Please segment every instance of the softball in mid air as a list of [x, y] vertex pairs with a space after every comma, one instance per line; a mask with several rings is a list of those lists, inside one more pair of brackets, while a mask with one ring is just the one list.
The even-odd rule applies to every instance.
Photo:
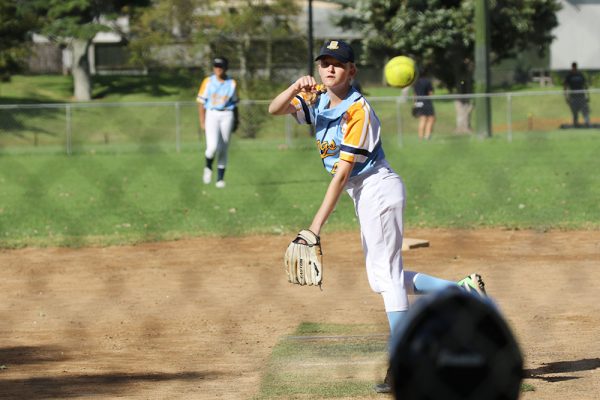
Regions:
[[384, 70], [385, 78], [388, 84], [395, 87], [404, 88], [411, 85], [415, 81], [417, 74], [414, 60], [406, 56], [397, 56], [393, 58], [385, 65]]

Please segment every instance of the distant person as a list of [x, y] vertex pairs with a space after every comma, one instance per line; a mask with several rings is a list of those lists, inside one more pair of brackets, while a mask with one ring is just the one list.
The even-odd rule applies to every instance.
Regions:
[[[573, 126], [577, 127], [579, 126], [578, 115], [580, 111], [583, 115], [585, 126], [590, 126], [589, 111], [589, 96], [587, 91], [587, 83], [583, 74], [578, 70], [578, 66], [576, 62], [572, 62], [571, 69], [565, 78], [563, 87], [564, 87], [565, 98], [572, 112]], [[573, 93], [570, 91], [582, 91], [577, 93]]]
[[198, 92], [197, 98], [200, 126], [205, 132], [206, 141], [205, 166], [203, 173], [203, 184], [210, 184], [212, 180], [214, 158], [218, 157], [217, 168], [216, 188], [225, 188], [224, 174], [227, 164], [228, 148], [230, 137], [236, 122], [236, 110], [238, 99], [236, 81], [227, 75], [228, 61], [225, 57], [217, 57], [213, 59], [213, 74], [203, 80]]
[[[419, 140], [430, 140], [435, 120], [435, 113], [432, 101], [430, 99], [420, 98], [415, 100], [413, 107], [413, 115], [418, 118], [418, 134]], [[434, 90], [431, 80], [427, 76], [427, 71], [423, 71], [421, 75], [413, 85], [413, 90], [416, 96], [420, 97], [431, 96]]]

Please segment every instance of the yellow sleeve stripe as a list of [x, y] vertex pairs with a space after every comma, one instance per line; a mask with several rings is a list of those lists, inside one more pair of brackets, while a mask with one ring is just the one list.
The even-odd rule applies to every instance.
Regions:
[[206, 95], [206, 90], [208, 85], [209, 79], [207, 76], [202, 82], [198, 92], [196, 101], [200, 103], [205, 103]]
[[295, 107], [296, 111], [298, 111], [302, 110], [302, 106], [300, 100], [296, 97], [295, 97], [291, 100], [291, 104]]
[[362, 101], [358, 101], [348, 108], [348, 116], [346, 130], [344, 133], [343, 143], [349, 146], [358, 148], [363, 147], [367, 138], [367, 134], [369, 127], [369, 119], [370, 115], [367, 104]]

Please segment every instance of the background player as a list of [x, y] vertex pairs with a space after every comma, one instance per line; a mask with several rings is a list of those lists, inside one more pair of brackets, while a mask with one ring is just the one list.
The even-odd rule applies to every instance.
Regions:
[[435, 113], [433, 104], [431, 100], [423, 97], [432, 95], [434, 90], [431, 80], [427, 77], [427, 70], [423, 69], [419, 77], [412, 87], [416, 96], [422, 97], [414, 101], [414, 114], [418, 119], [418, 134], [419, 140], [430, 140], [435, 120]]
[[581, 112], [583, 116], [585, 125], [590, 126], [589, 111], [589, 99], [587, 91], [578, 93], [572, 93], [569, 91], [582, 91], [587, 89], [587, 84], [584, 75], [578, 70], [578, 66], [576, 62], [573, 62], [571, 69], [565, 78], [563, 86], [566, 100], [571, 110], [573, 119], [573, 127], [579, 127], [578, 116], [579, 112]]
[[227, 164], [228, 146], [231, 134], [234, 129], [235, 115], [238, 99], [236, 81], [227, 75], [228, 61], [225, 57], [215, 57], [213, 61], [213, 74], [203, 80], [200, 86], [197, 97], [200, 127], [205, 131], [206, 145], [205, 157], [206, 162], [203, 174], [203, 184], [210, 184], [212, 179], [214, 159], [217, 155], [217, 176], [216, 187], [221, 188], [225, 187], [224, 175]]
[[[402, 180], [386, 161], [382, 146], [380, 121], [368, 102], [350, 83], [357, 73], [353, 49], [344, 41], [332, 40], [325, 43], [316, 59], [320, 78], [327, 91], [315, 99], [318, 92], [315, 77], [303, 75], [271, 101], [268, 112], [275, 115], [292, 114], [298, 122], [315, 125], [317, 143], [324, 167], [333, 176], [322, 203], [315, 215], [309, 229], [318, 236], [344, 189], [352, 197], [360, 225], [362, 242], [366, 262], [367, 275], [372, 290], [382, 295], [392, 335], [408, 308], [408, 294], [419, 294], [444, 289], [457, 283], [414, 272], [404, 271], [401, 252], [403, 236], [403, 211], [405, 203], [405, 192]], [[484, 295], [484, 285], [479, 275], [472, 274], [458, 283], [466, 289]], [[376, 391], [386, 393], [391, 391], [389, 369], [384, 383], [375, 387]]]

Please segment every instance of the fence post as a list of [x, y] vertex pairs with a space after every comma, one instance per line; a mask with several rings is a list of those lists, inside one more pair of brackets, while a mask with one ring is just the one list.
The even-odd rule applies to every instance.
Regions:
[[401, 148], [403, 145], [403, 140], [402, 133], [403, 135], [402, 125], [401, 108], [401, 104], [403, 99], [400, 97], [396, 97], [396, 118], [397, 130], [398, 144]]
[[66, 120], [66, 151], [67, 155], [71, 155], [72, 137], [71, 111], [71, 105], [67, 103], [65, 106]]
[[176, 141], [176, 152], [180, 154], [181, 140], [181, 136], [180, 115], [180, 102], [178, 101], [176, 102], [175, 103], [175, 119], [176, 127], [175, 131]]
[[507, 137], [509, 142], [512, 142], [512, 97], [510, 92], [508, 93], [507, 94]]

